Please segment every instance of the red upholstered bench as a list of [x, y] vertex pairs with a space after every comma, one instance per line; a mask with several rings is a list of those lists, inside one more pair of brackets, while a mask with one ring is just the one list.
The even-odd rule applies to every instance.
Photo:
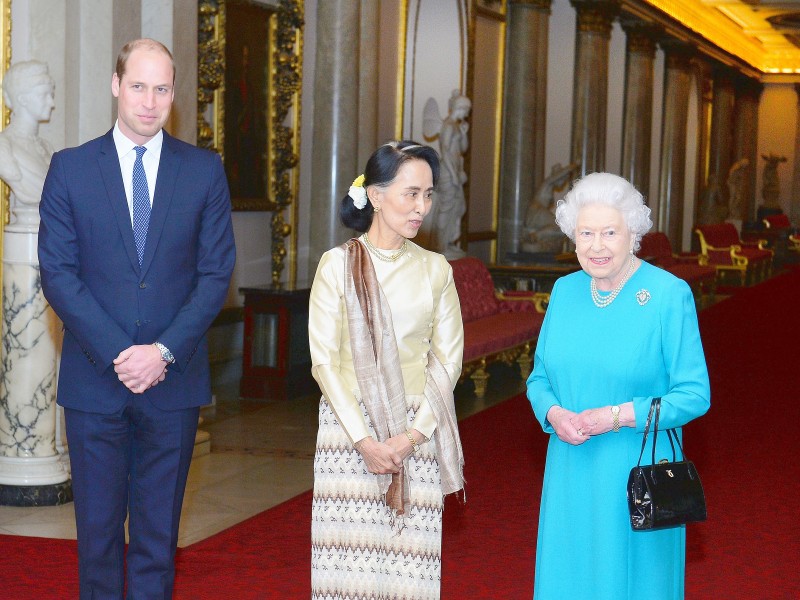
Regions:
[[797, 229], [793, 227], [789, 218], [784, 212], [779, 214], [771, 215], [764, 217], [762, 221], [765, 227], [764, 233], [768, 234], [771, 232], [774, 237], [781, 238], [784, 236], [787, 241], [787, 249], [796, 252], [800, 252], [800, 234]]
[[743, 285], [759, 282], [769, 276], [772, 267], [773, 251], [766, 248], [765, 239], [757, 242], [745, 242], [740, 239], [739, 234], [735, 226], [730, 223], [724, 222], [712, 224], [700, 225], [694, 230], [700, 239], [701, 252], [708, 264], [716, 268], [719, 277], [723, 277], [728, 273], [733, 273], [738, 275], [739, 282]]
[[638, 254], [642, 258], [647, 259], [655, 265], [686, 281], [691, 288], [698, 304], [702, 303], [704, 297], [707, 295], [713, 300], [716, 288], [716, 269], [703, 263], [703, 255], [687, 253], [676, 254], [672, 252], [671, 244], [666, 234], [662, 232], [651, 232], [643, 236]]
[[522, 378], [527, 378], [531, 371], [532, 363], [531, 351], [539, 333], [544, 316], [544, 306], [550, 295], [532, 293], [514, 294], [504, 297], [496, 294], [492, 277], [483, 262], [471, 256], [451, 261], [456, 288], [459, 296], [464, 327], [465, 345], [461, 380], [468, 376], [474, 381], [476, 397], [484, 397], [489, 376], [485, 367], [492, 362], [519, 363]]

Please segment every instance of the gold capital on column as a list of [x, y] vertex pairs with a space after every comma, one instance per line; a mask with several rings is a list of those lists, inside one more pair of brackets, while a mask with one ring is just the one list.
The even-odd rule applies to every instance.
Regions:
[[577, 14], [577, 31], [597, 33], [602, 35], [610, 39], [612, 23], [620, 11], [620, 2], [617, 0], [571, 0], [572, 5], [575, 7]]
[[536, 9], [548, 11], [549, 12], [552, 4], [552, 0], [510, 0], [509, 5], [529, 6]]

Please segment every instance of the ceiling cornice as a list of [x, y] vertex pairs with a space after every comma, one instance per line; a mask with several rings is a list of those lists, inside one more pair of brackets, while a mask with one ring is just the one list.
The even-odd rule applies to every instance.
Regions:
[[800, 49], [790, 41], [784, 33], [771, 26], [768, 19], [785, 13], [790, 10], [800, 11], [800, 6], [795, 2], [757, 2], [741, 0], [636, 0], [626, 1], [624, 5], [644, 5], [653, 8], [681, 25], [695, 41], [704, 40], [706, 44], [700, 44], [705, 52], [709, 43], [727, 55], [748, 66], [763, 76], [788, 75], [800, 76]]

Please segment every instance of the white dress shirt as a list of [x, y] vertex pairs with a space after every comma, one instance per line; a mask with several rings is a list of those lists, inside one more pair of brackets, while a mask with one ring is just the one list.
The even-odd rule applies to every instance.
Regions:
[[[116, 122], [113, 131], [113, 136], [120, 164], [122, 177], [130, 215], [133, 224], [132, 174], [136, 156], [135, 149], [137, 145], [125, 136], [119, 128], [118, 122]], [[150, 203], [152, 208], [161, 151], [163, 143], [163, 131], [159, 130], [157, 134], [144, 145], [147, 149], [142, 159], [149, 190]]]

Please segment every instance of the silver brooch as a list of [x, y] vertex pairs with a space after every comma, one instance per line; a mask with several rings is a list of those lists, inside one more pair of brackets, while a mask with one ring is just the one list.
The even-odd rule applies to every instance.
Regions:
[[636, 298], [639, 305], [644, 306], [651, 299], [651, 295], [648, 290], [644, 289], [640, 289], [636, 294]]

